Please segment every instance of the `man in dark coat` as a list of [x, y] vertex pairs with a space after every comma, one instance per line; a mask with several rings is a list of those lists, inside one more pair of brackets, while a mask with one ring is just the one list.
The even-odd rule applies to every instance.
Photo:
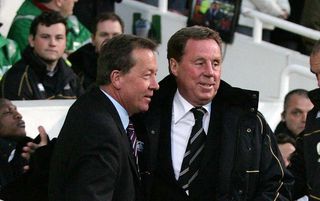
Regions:
[[49, 201], [81, 201], [85, 200], [96, 201], [142, 201], [140, 176], [137, 165], [143, 163], [137, 155], [137, 139], [133, 133], [130, 124], [129, 117], [135, 113], [147, 111], [154, 91], [159, 88], [156, 78], [157, 67], [155, 50], [157, 45], [151, 40], [130, 35], [119, 35], [112, 39], [102, 47], [98, 63], [97, 83], [100, 88], [93, 88], [78, 99], [71, 107], [57, 140], [52, 158], [49, 183]]
[[[168, 40], [167, 54], [170, 74], [159, 83], [160, 87], [152, 99], [149, 111], [141, 116], [137, 116], [137, 120], [142, 120], [148, 134], [146, 141], [150, 144], [144, 147], [149, 150], [149, 155], [146, 156], [150, 162], [141, 170], [147, 191], [147, 198], [151, 201], [204, 201], [257, 200], [290, 200], [289, 188], [293, 181], [289, 173], [285, 170], [275, 138], [264, 118], [257, 110], [258, 106], [258, 92], [236, 88], [220, 80], [222, 59], [221, 40], [217, 32], [205, 27], [194, 26], [181, 29]], [[199, 120], [198, 114], [200, 110], [204, 119]], [[198, 132], [192, 132], [197, 124]], [[200, 121], [203, 128], [198, 127]]]

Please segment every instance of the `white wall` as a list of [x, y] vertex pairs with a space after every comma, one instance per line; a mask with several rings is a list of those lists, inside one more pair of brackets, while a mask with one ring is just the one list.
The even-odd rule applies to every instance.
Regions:
[[57, 137], [64, 121], [68, 110], [71, 105], [75, 100], [48, 100], [50, 101], [42, 100], [37, 100], [35, 101], [12, 101], [16, 105], [18, 110], [22, 115], [26, 125], [26, 129], [27, 135], [33, 138], [38, 135], [38, 126], [44, 126], [50, 138]]

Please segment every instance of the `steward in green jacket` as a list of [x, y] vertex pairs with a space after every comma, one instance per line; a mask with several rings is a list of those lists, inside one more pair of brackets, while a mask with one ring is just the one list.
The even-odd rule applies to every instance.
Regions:
[[[12, 39], [17, 42], [22, 52], [28, 44], [28, 40], [29, 30], [32, 22], [35, 17], [39, 15], [44, 11], [50, 11], [54, 9], [47, 6], [52, 1], [48, 0], [25, 0], [21, 6], [18, 10], [16, 15], [13, 21], [8, 34], [8, 38]], [[58, 11], [59, 8], [57, 7], [56, 11], [60, 12], [63, 16], [67, 17], [68, 34], [67, 35], [67, 46], [66, 50], [68, 54], [76, 50], [83, 45], [91, 41], [91, 35], [90, 31], [81, 24], [76, 17], [76, 16], [66, 13], [66, 15], [63, 15], [62, 11]]]
[[20, 54], [20, 50], [17, 44], [12, 40], [4, 38], [0, 33], [0, 79], [1, 79], [4, 73], [15, 63], [21, 58]]

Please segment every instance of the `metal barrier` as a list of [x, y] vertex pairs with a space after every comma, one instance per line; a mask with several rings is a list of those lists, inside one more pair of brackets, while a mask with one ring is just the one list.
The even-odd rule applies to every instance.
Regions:
[[242, 15], [250, 17], [254, 19], [253, 36], [253, 37], [254, 42], [260, 43], [262, 40], [262, 35], [263, 23], [267, 23], [284, 30], [303, 36], [311, 39], [318, 40], [320, 39], [320, 31], [317, 31], [288, 21], [266, 14], [247, 8], [243, 8], [241, 13]]

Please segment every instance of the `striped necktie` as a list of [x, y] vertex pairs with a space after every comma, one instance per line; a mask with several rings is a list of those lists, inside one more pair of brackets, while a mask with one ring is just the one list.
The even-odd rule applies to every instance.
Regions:
[[128, 126], [126, 130], [127, 130], [127, 134], [129, 139], [132, 150], [133, 155], [135, 156], [136, 164], [138, 164], [138, 160], [137, 147], [137, 137], [135, 132], [134, 127], [131, 121], [130, 121]]
[[[178, 182], [182, 188], [186, 191], [189, 191], [189, 188], [192, 183], [197, 176], [198, 174], [201, 161], [205, 144], [206, 136], [202, 123], [204, 114], [206, 113], [206, 111], [203, 107], [200, 107], [191, 109], [193, 113], [195, 119], [195, 123], [192, 129], [191, 133], [183, 160], [178, 180]], [[189, 194], [190, 196], [190, 191]]]

